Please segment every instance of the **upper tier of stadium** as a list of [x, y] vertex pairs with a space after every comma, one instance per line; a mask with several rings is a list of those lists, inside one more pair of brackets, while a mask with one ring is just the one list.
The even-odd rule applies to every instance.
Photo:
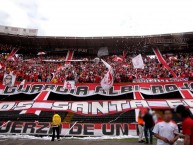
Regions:
[[123, 50], [128, 50], [129, 52], [133, 52], [133, 50], [137, 50], [140, 54], [140, 52], [145, 52], [149, 53], [150, 48], [159, 48], [162, 52], [162, 50], [167, 52], [167, 51], [171, 50], [172, 51], [174, 50], [189, 49], [193, 47], [193, 32], [188, 32], [184, 33], [164, 34], [157, 35], [135, 36], [125, 36], [119, 37], [121, 36], [95, 37], [63, 37], [41, 36], [36, 36], [16, 35], [4, 33], [0, 33], [0, 44], [7, 44], [16, 47], [31, 49], [35, 49], [37, 53], [38, 52], [42, 50], [47, 51], [55, 51], [55, 52], [71, 49], [77, 50], [78, 49], [87, 49], [87, 53], [92, 54], [96, 54], [99, 48], [102, 47], [108, 47], [109, 51], [113, 54], [119, 53]]

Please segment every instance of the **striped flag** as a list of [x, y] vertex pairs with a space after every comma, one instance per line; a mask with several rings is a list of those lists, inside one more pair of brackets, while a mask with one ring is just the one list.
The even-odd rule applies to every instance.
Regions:
[[11, 52], [6, 59], [8, 61], [16, 61], [16, 56], [15, 55], [19, 49], [14, 48]]

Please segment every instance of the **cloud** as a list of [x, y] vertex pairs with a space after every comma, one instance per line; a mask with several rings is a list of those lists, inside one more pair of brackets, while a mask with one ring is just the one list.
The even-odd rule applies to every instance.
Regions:
[[8, 19], [7, 19], [9, 16], [9, 14], [3, 11], [0, 11], [0, 24], [2, 25], [6, 25], [8, 23]]
[[40, 33], [38, 34], [43, 34], [44, 32], [44, 30], [40, 27], [40, 23], [42, 19], [41, 17], [42, 16], [38, 14], [38, 7], [37, 0], [5, 0], [7, 1], [0, 0], [1, 3], [0, 8], [0, 25], [5, 25], [17, 27], [30, 28], [34, 28], [39, 29]]
[[192, 6], [192, 0], [186, 0], [186, 3], [182, 0], [119, 0], [0, 0], [0, 24], [20, 27], [37, 28], [39, 29], [39, 35], [71, 36], [105, 36], [138, 35], [156, 34], [167, 33], [173, 33], [178, 32], [193, 31], [193, 19], [192, 15], [193, 11]]

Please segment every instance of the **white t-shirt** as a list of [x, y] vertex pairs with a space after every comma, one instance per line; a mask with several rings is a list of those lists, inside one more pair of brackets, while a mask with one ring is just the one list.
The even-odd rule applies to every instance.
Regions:
[[[163, 137], [168, 138], [166, 139], [170, 140], [174, 139], [175, 135], [175, 134], [179, 132], [178, 130], [178, 126], [173, 122], [172, 121], [167, 123], [168, 122], [163, 121], [158, 123], [154, 126], [153, 133], [158, 134]], [[159, 139], [157, 141], [157, 145], [171, 145], [167, 143], [166, 143], [163, 141]], [[174, 145], [176, 144], [175, 142]]]

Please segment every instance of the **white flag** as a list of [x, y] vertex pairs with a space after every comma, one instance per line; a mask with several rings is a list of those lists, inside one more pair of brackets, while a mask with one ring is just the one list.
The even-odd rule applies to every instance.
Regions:
[[98, 51], [98, 55], [97, 53], [98, 57], [109, 55], [108, 48], [106, 47], [101, 47]]
[[38, 52], [37, 56], [38, 55], [45, 55], [47, 53], [43, 52]]
[[14, 86], [16, 78], [16, 75], [11, 74], [13, 73], [7, 74], [5, 72], [3, 80], [3, 85], [11, 87], [12, 86]]
[[64, 89], [69, 89], [67, 90], [75, 89], [75, 81], [65, 81], [64, 84]]
[[144, 64], [141, 54], [137, 55], [136, 57], [132, 58], [133, 67], [136, 69], [139, 68], [144, 69]]
[[113, 75], [113, 69], [112, 68], [108, 63], [101, 59], [101, 60], [108, 69], [108, 71], [105, 75], [103, 79], [101, 81], [101, 87], [106, 91], [110, 89], [113, 85], [113, 80], [114, 82]]

